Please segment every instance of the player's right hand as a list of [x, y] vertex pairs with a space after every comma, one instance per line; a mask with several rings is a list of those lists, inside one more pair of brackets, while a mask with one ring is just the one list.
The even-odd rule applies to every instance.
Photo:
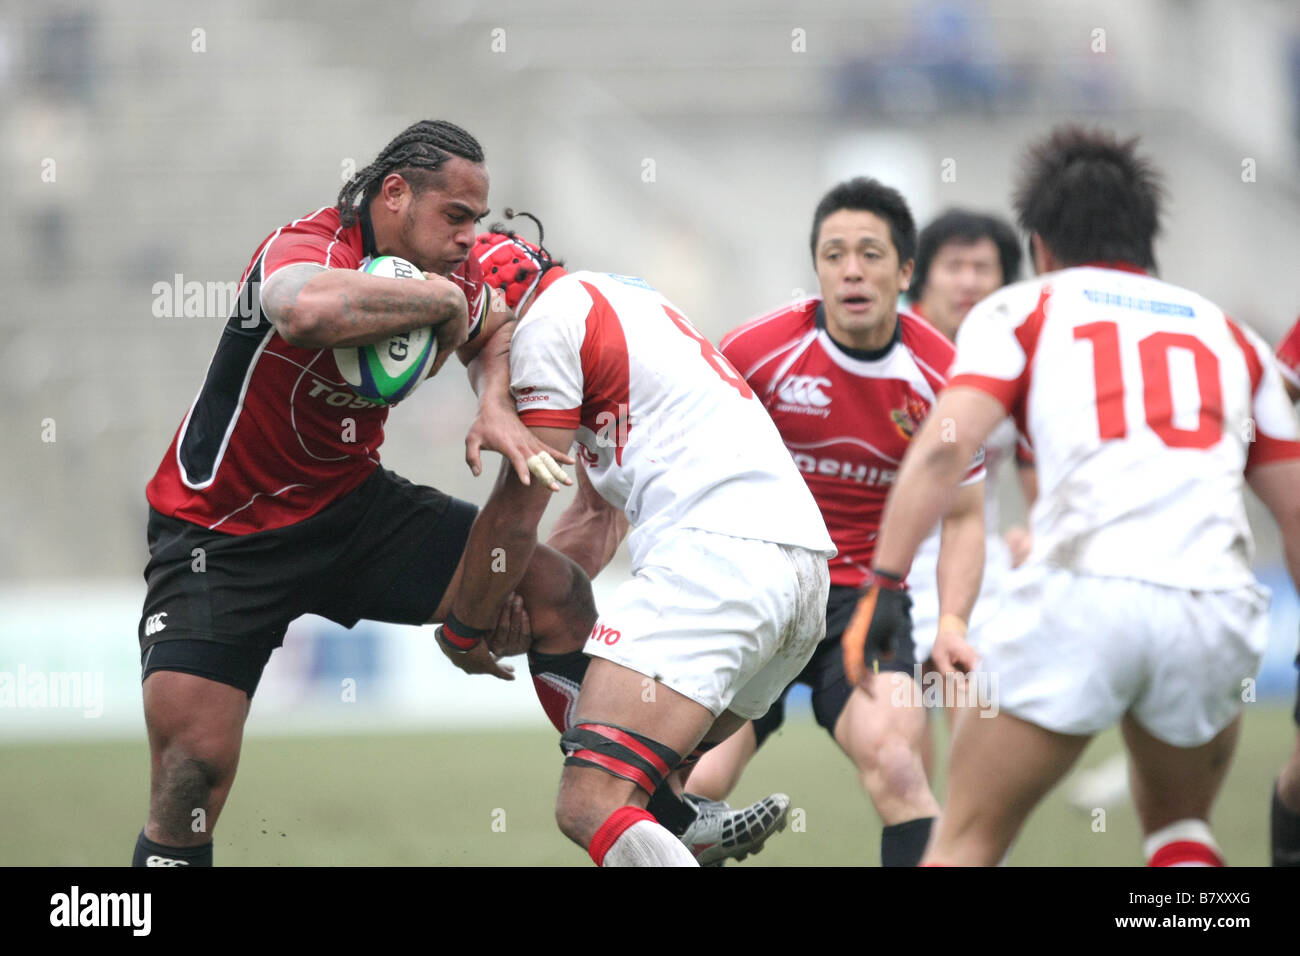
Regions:
[[573, 478], [565, 473], [559, 462], [574, 464], [574, 458], [551, 447], [537, 438], [531, 430], [520, 421], [512, 405], [489, 400], [483, 403], [466, 437], [466, 463], [476, 477], [482, 472], [481, 455], [482, 450], [496, 451], [508, 459], [521, 483], [530, 486], [533, 476], [552, 491], [559, 491], [562, 485], [573, 485]]
[[844, 670], [849, 683], [872, 693], [875, 661], [891, 658], [904, 639], [911, 634], [911, 599], [904, 588], [902, 578], [874, 571], [857, 603], [852, 618], [841, 639]]
[[468, 340], [468, 324], [466, 318], [458, 317], [436, 326], [434, 331], [437, 349], [434, 360], [426, 377], [431, 378], [435, 376], [448, 359]]

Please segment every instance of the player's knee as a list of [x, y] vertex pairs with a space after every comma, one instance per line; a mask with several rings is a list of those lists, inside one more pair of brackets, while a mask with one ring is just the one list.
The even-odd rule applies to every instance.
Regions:
[[918, 751], [913, 748], [904, 736], [890, 733], [884, 734], [864, 742], [853, 754], [854, 761], [861, 773], [877, 782], [877, 788], [881, 793], [906, 798], [927, 787], [924, 767]]
[[566, 758], [556, 810], [557, 823], [566, 836], [585, 847], [612, 812], [635, 801], [639, 790], [647, 801], [682, 759], [670, 748], [628, 728], [581, 720], [561, 736], [561, 746]]
[[582, 846], [586, 846], [594, 829], [590, 824], [590, 818], [594, 815], [589, 804], [571, 789], [562, 786], [556, 803], [555, 816], [557, 826], [565, 836]]

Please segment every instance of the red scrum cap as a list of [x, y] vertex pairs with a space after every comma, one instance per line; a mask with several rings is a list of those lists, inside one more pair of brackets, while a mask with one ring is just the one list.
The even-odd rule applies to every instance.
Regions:
[[[539, 234], [538, 244], [531, 243], [499, 223], [494, 223], [489, 231], [478, 235], [471, 256], [476, 259], [481, 267], [485, 284], [502, 292], [508, 306], [517, 313], [521, 305], [566, 273], [565, 269], [551, 257], [541, 244], [543, 231], [540, 222], [530, 214], [522, 212], [517, 215], [526, 216], [538, 224]], [[510, 209], [505, 209], [506, 218], [513, 218], [516, 214]]]

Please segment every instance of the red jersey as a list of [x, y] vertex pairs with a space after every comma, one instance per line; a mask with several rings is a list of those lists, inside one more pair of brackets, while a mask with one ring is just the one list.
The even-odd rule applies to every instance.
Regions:
[[[301, 348], [285, 342], [261, 308], [259, 285], [284, 266], [308, 262], [328, 268], [357, 269], [377, 253], [366, 220], [344, 229], [336, 207], [326, 207], [276, 230], [260, 244], [241, 278], [236, 305], [226, 324], [203, 383], [146, 491], [151, 506], [160, 513], [233, 535], [284, 527], [309, 517], [361, 484], [378, 464], [388, 409], [367, 403], [350, 390], [337, 369], [331, 348]], [[472, 337], [481, 325], [474, 321], [470, 331]], [[481, 318], [481, 310], [471, 309], [471, 317]]]
[[1293, 388], [1300, 389], [1300, 320], [1299, 318], [1276, 348], [1276, 355], [1282, 375]]
[[[859, 587], [869, 570], [885, 502], [906, 449], [946, 381], [946, 372], [956, 355], [953, 345], [929, 324], [907, 312], [899, 312], [893, 341], [881, 350], [868, 352], [841, 347], [827, 333], [821, 300], [813, 298], [754, 319], [723, 337], [720, 348], [765, 405], [814, 496], [839, 553], [830, 563], [832, 585]], [[982, 451], [962, 483], [984, 478]]]

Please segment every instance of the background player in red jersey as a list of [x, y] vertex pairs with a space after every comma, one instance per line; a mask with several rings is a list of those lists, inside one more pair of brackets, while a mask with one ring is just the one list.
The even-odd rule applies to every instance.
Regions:
[[[753, 320], [723, 338], [721, 349], [763, 401], [813, 493], [839, 552], [833, 562], [825, 637], [797, 681], [812, 686], [814, 715], [856, 765], [861, 783], [884, 822], [880, 857], [885, 865], [915, 865], [921, 858], [938, 805], [928, 785], [920, 753], [927, 720], [913, 672], [915, 661], [908, 600], [895, 579], [887, 600], [902, 626], [895, 646], [880, 649], [871, 662], [883, 672], [870, 693], [846, 676], [840, 639], [863, 586], [873, 580], [869, 569], [882, 507], [904, 452], [935, 399], [954, 354], [951, 344], [925, 322], [897, 308], [911, 277], [917, 236], [909, 209], [898, 191], [861, 177], [838, 185], [825, 195], [815, 210], [810, 245], [822, 295]], [[964, 486], [943, 521], [938, 570], [939, 618], [933, 653], [936, 666], [945, 672], [972, 667], [975, 654], [965, 640], [965, 628], [980, 585], [984, 546], [983, 466], [978, 462], [967, 470]], [[719, 800], [731, 790], [754, 751], [782, 721], [784, 692], [775, 705], [701, 760], [688, 781], [691, 791]]]
[[1038, 279], [1009, 286], [978, 305], [963, 323], [950, 383], [910, 450], [888, 504], [873, 567], [902, 574], [929, 526], [965, 470], [965, 458], [1009, 412], [1029, 428], [1042, 490], [1033, 515], [1034, 547], [1028, 562], [1011, 574], [1007, 604], [990, 626], [981, 667], [999, 674], [1000, 710], [988, 719], [965, 719], [956, 727], [946, 804], [926, 857], [931, 863], [992, 865], [1002, 858], [1031, 809], [1069, 769], [1097, 731], [1119, 722], [1129, 754], [1132, 789], [1150, 865], [1222, 865], [1208, 822], [1237, 740], [1243, 682], [1259, 670], [1268, 600], [1249, 567], [1252, 547], [1242, 499], [1242, 473], [1280, 525], [1293, 578], [1300, 579], [1300, 428], [1264, 342], [1198, 295], [1151, 277], [1162, 190], [1150, 164], [1109, 134], [1064, 126], [1031, 147], [1015, 195], [1020, 224], [1030, 235]]
[[[439, 367], [454, 350], [467, 364], [482, 401], [466, 458], [477, 468], [480, 448], [501, 449], [525, 484], [534, 466], [543, 485], [554, 488], [558, 465], [516, 417], [508, 392], [508, 311], [490, 309], [476, 261], [469, 258], [477, 221], [486, 213], [488, 178], [482, 149], [472, 135], [449, 123], [423, 121], [406, 129], [342, 189], [337, 202], [275, 231], [256, 250], [202, 386], [146, 492], [150, 503], [148, 589], [140, 625], [144, 707], [152, 758], [149, 816], [135, 848], [135, 865], [212, 865], [212, 832], [234, 780], [247, 712], [264, 666], [293, 618], [313, 612], [352, 627], [360, 618], [416, 624], [443, 621], [461, 575], [460, 558], [477, 508], [428, 487], [416, 486], [378, 466], [387, 409], [365, 404], [349, 392], [335, 366], [331, 348], [374, 342], [423, 325], [436, 327]], [[520, 586], [540, 648], [557, 636], [580, 641], [596, 617], [588, 580], [577, 565], [549, 549], [538, 549]], [[357, 272], [360, 264], [380, 254], [400, 256], [426, 271], [427, 281], [387, 279]], [[465, 658], [464, 669], [508, 675], [484, 647]]]
[[[1300, 866], [1300, 733], [1298, 731], [1294, 751], [1281, 771], [1272, 798], [1270, 835], [1271, 839], [1271, 858], [1274, 866]], [[1276, 348], [1276, 355], [1288, 395], [1293, 401], [1300, 401], [1300, 320], [1297, 321]], [[1294, 719], [1300, 727], [1300, 686], [1298, 685]], [[1297, 563], [1295, 558], [1289, 556], [1288, 560], [1293, 566]]]
[[[932, 220], [918, 235], [916, 265], [909, 289], [912, 311], [926, 319], [952, 343], [969, 310], [978, 302], [1020, 277], [1021, 245], [1011, 225], [998, 217], [952, 208]], [[1003, 463], [1012, 462], [1027, 509], [1032, 506], [1037, 491], [1032, 452], [1010, 417], [985, 441], [985, 558], [980, 591], [969, 623], [968, 640], [978, 651], [980, 631], [997, 610], [1007, 571], [1027, 558], [1032, 540], [1026, 525], [1016, 525], [1002, 536], [999, 487]], [[935, 576], [939, 542], [934, 535], [927, 538], [914, 562], [909, 581], [917, 659], [929, 675], [929, 641], [937, 630], [939, 604]], [[932, 737], [925, 734], [923, 750], [927, 771], [933, 774]], [[943, 706], [951, 721], [960, 715], [954, 699], [948, 699]]]

